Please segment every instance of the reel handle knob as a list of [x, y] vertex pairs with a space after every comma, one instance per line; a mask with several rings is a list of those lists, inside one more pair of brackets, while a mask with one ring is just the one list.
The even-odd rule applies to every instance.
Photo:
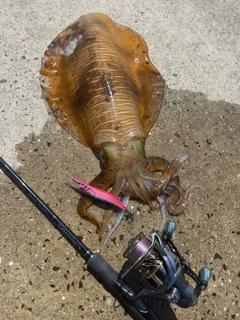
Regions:
[[176, 230], [176, 223], [172, 221], [168, 221], [165, 229], [163, 232], [163, 237], [168, 238], [166, 239], [171, 239], [174, 231]]
[[207, 288], [208, 282], [212, 275], [212, 272], [209, 268], [205, 267], [204, 267], [200, 270], [199, 275], [200, 279], [202, 283], [201, 288], [203, 290], [205, 290]]

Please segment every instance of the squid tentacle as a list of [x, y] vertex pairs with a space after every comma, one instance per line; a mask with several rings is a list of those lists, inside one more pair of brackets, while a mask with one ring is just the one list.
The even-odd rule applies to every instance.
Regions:
[[[104, 214], [100, 228], [98, 230], [99, 236], [101, 242], [103, 239], [104, 243], [105, 243], [111, 234], [116, 228], [117, 226], [120, 222], [123, 216], [124, 212], [122, 209], [120, 212], [116, 208], [113, 210], [107, 210]], [[122, 171], [120, 171], [116, 173], [116, 177], [113, 179], [117, 181], [111, 191], [112, 194], [116, 197], [118, 197], [126, 181], [126, 179]]]
[[175, 215], [180, 215], [184, 211], [190, 200], [191, 194], [193, 187], [194, 186], [190, 186], [185, 190], [183, 190], [183, 189], [180, 185], [171, 183], [165, 189], [163, 194], [168, 195], [167, 204], [168, 210], [170, 214]]
[[161, 195], [159, 196], [157, 196], [157, 200], [161, 206], [162, 215], [162, 219], [163, 219], [160, 227], [159, 232], [162, 233], [166, 226], [167, 222], [167, 217], [168, 211], [165, 197]]
[[151, 200], [150, 195], [145, 185], [142, 180], [139, 172], [137, 170], [136, 173], [129, 175], [128, 176], [128, 182], [130, 186], [134, 191], [137, 196], [145, 202], [151, 207], [153, 207], [152, 204]]
[[116, 175], [115, 181], [116, 180], [115, 184], [112, 189], [111, 192], [115, 197], [118, 197], [122, 189], [126, 182], [126, 178], [124, 174], [123, 175], [123, 171], [118, 171]]
[[151, 183], [153, 181], [157, 181], [159, 177], [157, 176], [156, 172], [151, 172], [146, 169], [147, 168], [142, 167], [140, 168], [138, 168], [139, 173], [141, 177], [144, 181], [145, 183], [145, 181], [149, 181]]
[[[185, 191], [180, 183], [180, 179], [179, 179], [177, 170], [179, 166], [187, 157], [187, 155], [181, 155], [174, 159], [171, 164], [166, 160], [162, 158], [158, 157], [149, 157], [145, 168], [151, 172], [154, 171], [159, 171], [163, 172], [159, 179], [160, 185], [154, 190], [158, 195], [163, 194], [168, 197], [166, 201], [167, 207], [170, 214], [174, 215], [178, 215], [182, 213], [186, 207], [189, 202], [191, 194], [192, 188], [190, 185]], [[157, 198], [158, 202], [159, 200], [158, 196]]]
[[[115, 208], [114, 210], [110, 212], [111, 214], [106, 221], [105, 226], [104, 228], [101, 228], [101, 233], [99, 230], [100, 240], [104, 243], [106, 243], [111, 235], [117, 227], [121, 221], [125, 213], [125, 211], [118, 208]], [[127, 207], [130, 197], [131, 196], [124, 196], [121, 202]]]
[[165, 171], [170, 164], [170, 162], [165, 159], [161, 157], [155, 156], [149, 156], [146, 160], [145, 169], [150, 172], [161, 171], [161, 172]]
[[178, 176], [177, 172], [180, 164], [186, 159], [186, 155], [182, 155], [177, 157], [165, 168], [165, 169], [162, 174], [163, 175], [160, 175], [158, 180], [154, 183], [153, 184], [154, 190], [157, 194], [161, 194], [162, 192], [167, 186], [171, 180], [178, 177]]

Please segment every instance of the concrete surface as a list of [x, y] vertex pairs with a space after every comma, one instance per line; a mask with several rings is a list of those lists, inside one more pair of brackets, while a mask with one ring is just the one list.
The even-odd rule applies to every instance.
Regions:
[[[240, 177], [239, 158], [240, 83], [239, 79], [240, 61], [240, 10], [239, 1], [130, 1], [100, 1], [96, 4], [92, 1], [40, 1], [26, 0], [22, 1], [1, 1], [0, 22], [1, 26], [0, 39], [1, 52], [0, 87], [1, 92], [0, 145], [0, 155], [13, 166], [32, 187], [75, 232], [83, 237], [86, 244], [95, 250], [100, 247], [93, 227], [80, 220], [76, 212], [77, 195], [66, 185], [73, 174], [89, 181], [99, 170], [99, 165], [91, 151], [83, 147], [63, 130], [49, 114], [39, 86], [38, 71], [44, 50], [56, 35], [82, 14], [99, 11], [107, 14], [115, 21], [134, 29], [147, 41], [152, 62], [158, 67], [169, 88], [166, 92], [163, 109], [146, 143], [148, 154], [163, 156], [169, 160], [186, 151], [189, 156], [180, 173], [184, 185], [196, 184], [191, 203], [184, 215], [174, 219], [179, 225], [174, 239], [195, 270], [205, 265], [213, 269], [214, 277], [205, 293], [200, 297], [198, 306], [185, 311], [161, 302], [152, 304], [163, 319], [239, 319], [239, 252], [239, 181]], [[0, 267], [2, 278], [0, 312], [0, 319], [130, 319], [111, 297], [86, 270], [86, 266], [73, 250], [4, 176], [0, 176], [1, 190], [1, 224]], [[133, 210], [140, 212], [131, 227], [124, 220], [106, 247], [101, 247], [101, 253], [119, 271], [124, 262], [122, 255], [128, 240], [141, 230], [149, 232], [159, 217], [157, 212], [149, 213], [149, 208], [133, 201]]]

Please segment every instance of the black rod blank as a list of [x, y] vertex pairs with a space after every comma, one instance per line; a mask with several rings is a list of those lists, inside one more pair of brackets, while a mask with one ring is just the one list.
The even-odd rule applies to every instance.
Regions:
[[53, 225], [70, 243], [80, 254], [86, 261], [92, 256], [92, 253], [62, 221], [47, 205], [20, 177], [0, 156], [0, 168], [4, 173], [21, 191], [33, 204], [49, 221]]
[[133, 289], [127, 285], [124, 281], [120, 279], [118, 274], [99, 253], [94, 253], [87, 247], [84, 244], [47, 205], [20, 177], [0, 156], [0, 168], [3, 172], [22, 192], [45, 217], [77, 251], [87, 263], [91, 270], [95, 273], [97, 278], [102, 281], [106, 289], [112, 291], [123, 304], [124, 307], [134, 320], [158, 320], [159, 318], [152, 310], [148, 308], [140, 298], [134, 299], [136, 295]]

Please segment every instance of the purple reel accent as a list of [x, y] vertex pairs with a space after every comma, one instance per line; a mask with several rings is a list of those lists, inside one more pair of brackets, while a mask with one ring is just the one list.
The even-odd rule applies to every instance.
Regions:
[[143, 237], [136, 245], [136, 246], [132, 252], [130, 252], [127, 258], [130, 261], [128, 262], [134, 263], [140, 259], [142, 259], [140, 258], [146, 255], [146, 254], [149, 250], [151, 246], [152, 242], [146, 237]]

